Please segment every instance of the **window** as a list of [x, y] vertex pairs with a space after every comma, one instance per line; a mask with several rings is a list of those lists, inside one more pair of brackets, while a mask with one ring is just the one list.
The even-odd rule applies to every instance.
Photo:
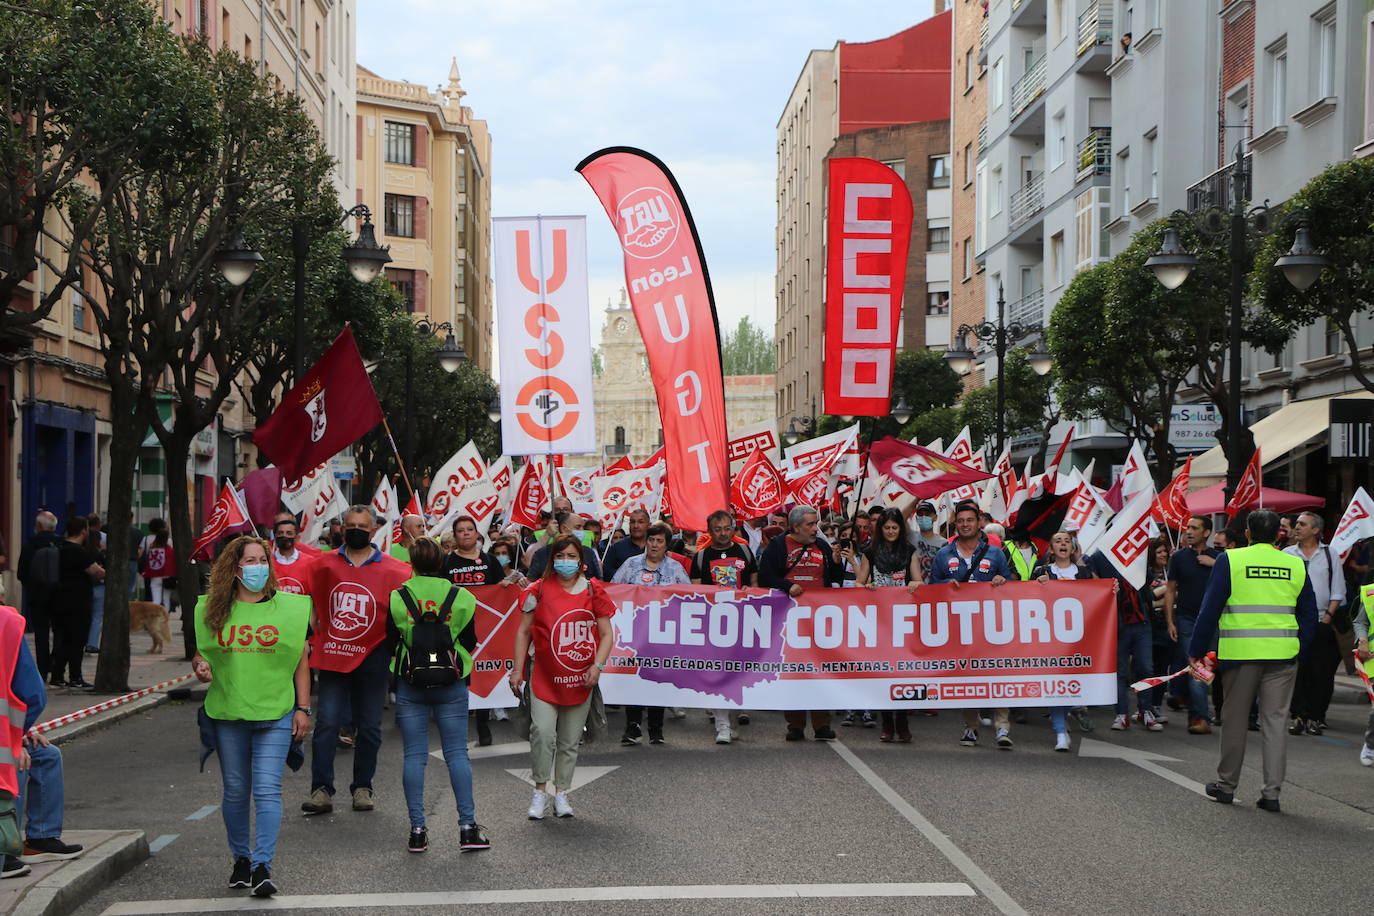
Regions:
[[971, 89], [976, 78], [974, 69], [975, 57], [973, 50], [969, 49], [964, 56], [964, 65], [965, 89]]
[[1286, 37], [1275, 44], [1266, 49], [1265, 73], [1268, 104], [1265, 108], [1267, 120], [1265, 126], [1266, 130], [1286, 124], [1287, 66], [1288, 62]]
[[455, 284], [456, 300], [459, 305], [466, 304], [466, 266], [464, 262], [459, 262], [456, 267]]
[[1064, 281], [1064, 233], [1061, 231], [1051, 236], [1049, 248], [1049, 266], [1052, 288], [1056, 288], [1062, 285]]
[[989, 87], [990, 99], [990, 110], [997, 110], [1003, 105], [1004, 97], [1003, 73], [1004, 69], [1002, 58], [998, 58], [992, 65], [991, 79]]
[[1124, 216], [1129, 213], [1131, 205], [1130, 148], [1124, 148], [1118, 155], [1118, 166], [1117, 173], [1120, 177], [1119, 199], [1118, 214]]
[[1328, 318], [1325, 320], [1324, 349], [1325, 355], [1337, 355], [1341, 353], [1343, 346], [1343, 337], [1338, 326]]
[[1336, 96], [1335, 81], [1336, 37], [1335, 3], [1313, 17], [1314, 48], [1313, 52], [1315, 100]]
[[932, 290], [928, 288], [927, 295], [927, 315], [934, 316], [948, 315], [950, 311], [950, 293], [946, 290]]
[[1089, 188], [1075, 197], [1075, 274], [1092, 267], [1094, 262], [1093, 201], [1093, 189]]
[[963, 279], [970, 279], [973, 274], [974, 261], [972, 241], [972, 237], [966, 237], [963, 243]]
[[951, 231], [949, 227], [928, 227], [928, 251], [949, 251], [951, 239]]
[[415, 197], [409, 196], [386, 194], [384, 201], [384, 233], [389, 236], [409, 238], [415, 238], [414, 214], [415, 210]]
[[1238, 144], [1244, 151], [1248, 143], [1250, 132], [1250, 113], [1249, 109], [1250, 87], [1248, 83], [1237, 87], [1226, 96], [1226, 118], [1225, 123], [1226, 143], [1222, 157], [1231, 158]]
[[1068, 19], [1070, 14], [1066, 8], [1068, 0], [1053, 0], [1052, 7], [1053, 13], [1051, 26], [1056, 43], [1063, 40], [1068, 35]]
[[1002, 168], [999, 166], [992, 168], [991, 181], [992, 194], [990, 202], [990, 216], [995, 216], [1001, 213], [1003, 205], [1004, 185]]
[[1147, 171], [1145, 175], [1145, 185], [1148, 191], [1146, 198], [1155, 200], [1159, 199], [1159, 146], [1157, 134], [1157, 129], [1152, 129], [1145, 137], [1145, 167]]
[[617, 449], [623, 449], [626, 445], [626, 437], [625, 428], [622, 426], [616, 426], [614, 432], [614, 444]]
[[966, 188], [973, 181], [974, 167], [974, 159], [972, 143], [966, 144], [963, 150], [963, 184]]
[[892, 169], [900, 177], [905, 180], [906, 176], [905, 171], [905, 159], [884, 160], [882, 164]]
[[1051, 127], [1049, 145], [1050, 170], [1056, 169], [1064, 163], [1067, 153], [1066, 114], [1062, 109], [1051, 120]]
[[394, 269], [388, 268], [385, 272], [388, 280], [400, 295], [404, 304], [406, 312], [410, 313], [415, 311], [415, 274], [413, 270]]
[[72, 291], [72, 323], [74, 328], [80, 330], [87, 330], [87, 325], [86, 318], [87, 312], [85, 302], [79, 292]]
[[415, 165], [415, 145], [416, 133], [414, 124], [385, 121], [384, 126], [384, 158], [386, 162], [411, 166]]
[[946, 188], [950, 186], [949, 155], [939, 155], [929, 157], [928, 168], [928, 188]]
[[1161, 0], [1145, 0], [1143, 28], [1147, 33], [1152, 30], [1161, 28], [1162, 24], [1161, 15]]

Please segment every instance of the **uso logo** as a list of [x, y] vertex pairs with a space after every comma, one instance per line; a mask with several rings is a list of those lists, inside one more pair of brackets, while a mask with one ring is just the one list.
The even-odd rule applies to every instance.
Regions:
[[234, 646], [248, 647], [256, 644], [265, 648], [275, 645], [279, 638], [279, 632], [276, 627], [269, 624], [256, 628], [246, 625], [234, 625], [220, 630], [216, 637], [220, 646], [227, 648]]
[[596, 648], [596, 622], [591, 613], [583, 608], [569, 611], [559, 618], [550, 631], [550, 645], [554, 656], [563, 667], [574, 672], [585, 670], [592, 663]]
[[337, 585], [330, 593], [330, 604], [329, 635], [341, 641], [350, 642], [360, 639], [371, 629], [377, 617], [377, 603], [370, 592], [356, 584], [344, 582]]

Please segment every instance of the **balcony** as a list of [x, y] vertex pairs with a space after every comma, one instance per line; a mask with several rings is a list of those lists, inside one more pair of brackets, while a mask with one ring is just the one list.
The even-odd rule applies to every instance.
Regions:
[[1098, 0], [1091, 0], [1087, 8], [1078, 18], [1078, 32], [1077, 55], [1081, 56], [1097, 47], [1110, 47], [1113, 39], [1113, 16], [1110, 6]]
[[1077, 172], [1076, 180], [1080, 181], [1091, 176], [1109, 175], [1111, 167], [1111, 127], [1098, 127], [1091, 130], [1088, 135], [1078, 142], [1076, 149]]
[[985, 14], [980, 27], [977, 48], [977, 59], [979, 63], [985, 65], [987, 57], [987, 41], [989, 33], [989, 28], [990, 20]]
[[[1232, 173], [1235, 163], [1231, 162], [1207, 176], [1187, 189], [1186, 196], [1186, 208], [1191, 211], [1199, 211], [1211, 209], [1230, 209], [1234, 204], [1232, 189]], [[1246, 162], [1245, 177], [1241, 191], [1243, 200], [1248, 201], [1251, 196], [1251, 177], [1253, 173], [1250, 166], [1251, 154], [1247, 153], [1245, 157]]]
[[1046, 87], [1046, 55], [1042, 54], [1027, 70], [1020, 80], [1012, 87], [1011, 98], [1011, 117], [1015, 119], [1043, 94]]
[[1040, 325], [1043, 321], [1043, 310], [1044, 292], [1042, 287], [1031, 292], [1019, 299], [1008, 304], [1007, 318], [1009, 322], [1025, 325], [1031, 324]]
[[1013, 229], [1025, 222], [1044, 208], [1044, 172], [1036, 172], [1021, 187], [1012, 194], [1009, 205], [1009, 228]]
[[987, 122], [983, 121], [979, 128], [977, 139], [977, 157], [981, 158], [986, 154], [988, 142], [988, 129]]

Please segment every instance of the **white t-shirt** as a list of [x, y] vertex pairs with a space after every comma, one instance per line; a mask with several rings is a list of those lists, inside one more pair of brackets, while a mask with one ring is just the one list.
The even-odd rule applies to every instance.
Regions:
[[1056, 579], [1077, 579], [1078, 566], [1072, 564], [1066, 567], [1061, 567], [1056, 564], [1051, 564], [1048, 569], [1050, 577]]

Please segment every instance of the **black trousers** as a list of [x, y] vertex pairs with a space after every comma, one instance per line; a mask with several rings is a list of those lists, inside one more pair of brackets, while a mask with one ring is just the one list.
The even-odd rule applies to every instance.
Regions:
[[662, 736], [665, 713], [665, 707], [625, 706], [627, 728], [631, 724], [640, 725], [643, 720], [646, 708], [648, 722], [647, 727], [649, 736]]
[[90, 626], [91, 614], [88, 599], [84, 610], [70, 605], [56, 608], [52, 618], [53, 638], [54, 642], [51, 661], [51, 675], [53, 679], [77, 681], [82, 679], [81, 669], [85, 642]]
[[1318, 622], [1314, 640], [1300, 656], [1295, 689], [1290, 710], [1293, 717], [1317, 720], [1324, 720], [1333, 694], [1335, 675], [1341, 663], [1339, 644], [1334, 629], [1330, 624]]

